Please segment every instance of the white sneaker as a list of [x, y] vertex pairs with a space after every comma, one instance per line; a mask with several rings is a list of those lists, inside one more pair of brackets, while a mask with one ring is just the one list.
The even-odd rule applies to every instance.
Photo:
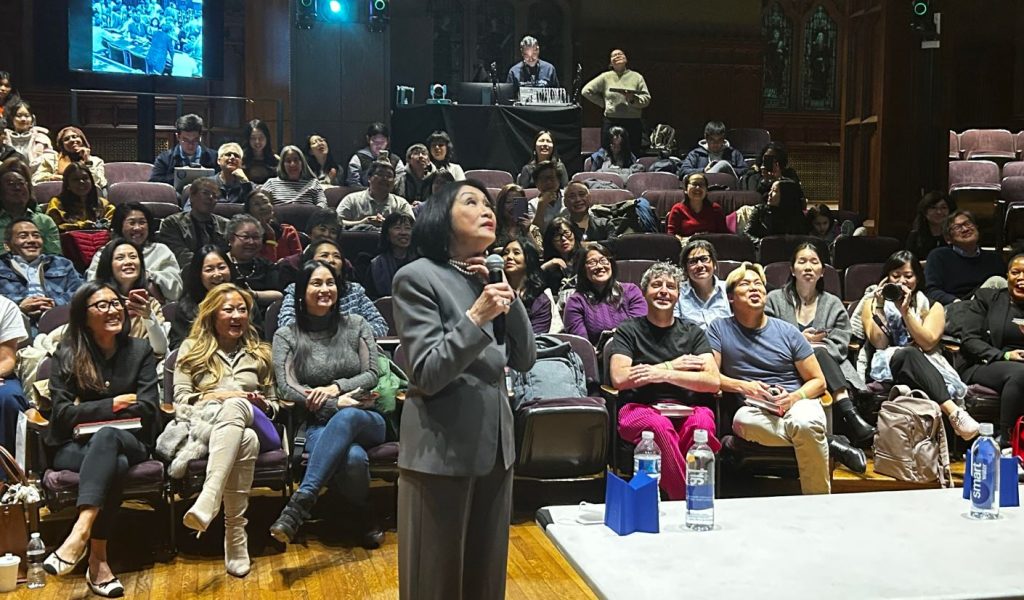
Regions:
[[959, 409], [949, 416], [950, 423], [955, 433], [968, 442], [973, 439], [978, 435], [980, 427], [979, 423], [963, 409]]

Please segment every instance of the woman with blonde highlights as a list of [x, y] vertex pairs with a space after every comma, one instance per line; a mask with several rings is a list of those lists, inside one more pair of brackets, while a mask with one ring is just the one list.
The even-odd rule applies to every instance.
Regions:
[[251, 295], [234, 284], [224, 283], [212, 288], [198, 307], [198, 314], [189, 335], [180, 347], [173, 380], [174, 403], [193, 405], [193, 414], [212, 408], [216, 412], [209, 440], [209, 455], [205, 481], [199, 497], [184, 518], [184, 525], [203, 533], [217, 514], [223, 501], [225, 516], [225, 562], [228, 573], [238, 577], [247, 575], [251, 565], [248, 557], [245, 514], [256, 461], [261, 446], [274, 441], [258, 438], [253, 421], [265, 421], [256, 410], [272, 417], [278, 409], [270, 345], [262, 342], [250, 321], [254, 301]]

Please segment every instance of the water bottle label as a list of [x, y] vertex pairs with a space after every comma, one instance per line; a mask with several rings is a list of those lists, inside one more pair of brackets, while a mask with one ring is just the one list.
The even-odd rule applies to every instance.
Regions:
[[660, 475], [660, 459], [647, 459], [641, 458], [636, 460], [636, 473], [645, 472], [649, 477], [657, 479]]
[[979, 460], [972, 463], [972, 467], [971, 471], [972, 479], [971, 499], [972, 505], [979, 508], [988, 509], [993, 507], [994, 500], [992, 474], [989, 463]]
[[686, 496], [687, 510], [701, 510], [713, 508], [714, 492], [714, 483], [710, 478], [708, 470], [704, 469], [688, 469], [687, 474]]

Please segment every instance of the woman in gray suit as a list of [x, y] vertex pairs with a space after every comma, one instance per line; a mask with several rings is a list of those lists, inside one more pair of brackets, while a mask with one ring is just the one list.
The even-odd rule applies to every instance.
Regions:
[[[504, 598], [512, 492], [514, 449], [513, 422], [503, 371], [506, 366], [522, 371], [530, 370], [536, 358], [533, 332], [524, 306], [507, 282], [488, 284], [483, 252], [495, 241], [496, 216], [485, 187], [473, 180], [446, 185], [423, 205], [413, 232], [413, 243], [421, 258], [400, 269], [393, 282], [395, 321], [407, 357], [410, 388], [402, 413], [398, 526], [400, 594], [402, 599]], [[505, 318], [506, 332], [503, 346], [495, 338], [493, 320], [500, 315]]]

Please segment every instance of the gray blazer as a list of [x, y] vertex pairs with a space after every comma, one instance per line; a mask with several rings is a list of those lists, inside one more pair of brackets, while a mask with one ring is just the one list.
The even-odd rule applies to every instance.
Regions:
[[453, 476], [483, 476], [492, 470], [500, 441], [505, 469], [511, 468], [515, 458], [513, 419], [503, 371], [506, 365], [519, 371], [528, 371], [537, 359], [534, 337], [526, 309], [520, 299], [516, 299], [506, 317], [506, 337], [504, 347], [494, 343], [492, 323], [477, 327], [465, 314], [482, 291], [483, 281], [462, 274], [446, 263], [420, 258], [400, 269], [394, 278], [393, 289], [395, 322], [407, 360], [410, 387], [401, 418], [399, 467], [429, 474]]

